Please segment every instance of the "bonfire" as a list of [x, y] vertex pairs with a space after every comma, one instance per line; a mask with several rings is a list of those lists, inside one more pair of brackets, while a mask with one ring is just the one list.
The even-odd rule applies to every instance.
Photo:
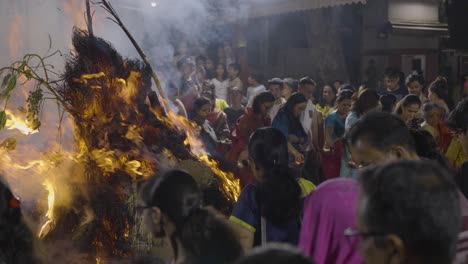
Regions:
[[[23, 61], [3, 69], [10, 72], [5, 76], [1, 92], [6, 99], [17, 86], [16, 79], [21, 78], [36, 81], [37, 87], [30, 93], [25, 121], [17, 120], [16, 116], [6, 110], [0, 113], [0, 128], [18, 129], [19, 123], [25, 134], [35, 133], [41, 124], [38, 116], [44, 91], [53, 94], [59, 105], [72, 118], [76, 148], [75, 153], [56, 153], [50, 167], [67, 160], [72, 163], [70, 179], [61, 185], [47, 178], [44, 183], [47, 205], [47, 211], [37, 235], [50, 245], [59, 240], [73, 241], [73, 246], [89, 255], [91, 259], [99, 262], [103, 258], [128, 257], [139, 255], [134, 248], [141, 238], [135, 207], [138, 202], [138, 186], [146, 179], [162, 170], [175, 167], [195, 171], [197, 179], [205, 193], [206, 202], [225, 212], [229, 212], [230, 207], [239, 194], [239, 185], [232, 173], [221, 170], [217, 161], [208, 156], [198, 136], [196, 126], [186, 119], [170, 112], [158, 79], [140, 48], [128, 32], [115, 11], [107, 1], [102, 1], [102, 5], [111, 15], [113, 20], [124, 29], [141, 55], [143, 61], [123, 58], [108, 42], [95, 36], [90, 26], [87, 31], [74, 28], [72, 43], [74, 50], [67, 60], [62, 76], [59, 81], [52, 81], [37, 73], [37, 69], [27, 63], [34, 55], [26, 55]], [[70, 202], [65, 206], [55, 203], [56, 198], [65, 187], [69, 190]], [[5, 139], [0, 146], [2, 153], [15, 151], [15, 139]], [[39, 58], [47, 76], [46, 64]], [[152, 90], [152, 81], [157, 86], [156, 92]], [[92, 23], [90, 15], [87, 23]]]

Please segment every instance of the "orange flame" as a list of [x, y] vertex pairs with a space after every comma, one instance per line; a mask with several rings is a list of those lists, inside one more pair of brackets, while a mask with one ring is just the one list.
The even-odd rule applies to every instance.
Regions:
[[11, 112], [7, 109], [5, 112], [7, 116], [6, 128], [10, 130], [14, 129], [18, 130], [25, 135], [29, 135], [37, 133], [39, 131], [36, 129], [32, 129], [27, 123], [27, 122], [16, 116]]
[[39, 238], [43, 238], [52, 230], [53, 230], [55, 223], [54, 215], [55, 195], [55, 189], [51, 182], [47, 180], [43, 183], [46, 188], [49, 194], [48, 195], [48, 211], [46, 212], [46, 216], [48, 220], [45, 223], [41, 228], [39, 234]]

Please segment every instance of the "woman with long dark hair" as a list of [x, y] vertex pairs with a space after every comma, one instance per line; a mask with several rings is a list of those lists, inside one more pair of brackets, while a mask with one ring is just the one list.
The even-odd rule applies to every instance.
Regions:
[[155, 237], [168, 237], [172, 247], [174, 259], [173, 263], [233, 263], [242, 253], [242, 249], [236, 236], [230, 228], [227, 222], [223, 221], [221, 217], [217, 216], [213, 210], [203, 208], [202, 195], [195, 180], [186, 172], [175, 170], [155, 176], [148, 181], [142, 190], [141, 195], [144, 204], [139, 208], [143, 210], [144, 221]]
[[321, 96], [318, 104], [316, 104], [316, 108], [321, 112], [324, 118], [326, 118], [331, 111], [332, 111], [335, 106], [336, 97], [337, 95], [337, 91], [335, 87], [329, 85], [325, 85], [323, 88]]
[[250, 139], [248, 149], [249, 153], [250, 167], [257, 183], [245, 186], [234, 208], [230, 220], [242, 227], [239, 232], [242, 246], [246, 250], [258, 245], [262, 245], [268, 242], [283, 242], [297, 245], [299, 237], [301, 219], [302, 201], [301, 196], [307, 195], [314, 187], [308, 182], [301, 179], [296, 179], [290, 171], [289, 166], [288, 144], [284, 135], [278, 130], [274, 128], [261, 128], [254, 132]]
[[272, 127], [280, 130], [287, 139], [290, 145], [289, 149], [290, 153], [296, 157], [300, 154], [301, 155], [305, 155], [305, 150], [307, 141], [308, 141], [306, 133], [302, 126], [300, 119], [301, 115], [304, 111], [307, 105], [307, 99], [304, 95], [299, 93], [294, 93], [296, 94], [291, 95], [288, 100], [285, 104], [279, 111], [272, 123]]
[[441, 76], [438, 76], [429, 86], [429, 90], [428, 97], [429, 101], [435, 103], [441, 107], [445, 110], [445, 115], [448, 115], [450, 111], [453, 107], [453, 103], [449, 95], [449, 91], [447, 79]]
[[411, 129], [419, 129], [419, 122], [418, 118], [420, 110], [422, 103], [417, 95], [409, 94], [402, 99], [395, 107], [394, 114], [398, 115], [407, 125]]

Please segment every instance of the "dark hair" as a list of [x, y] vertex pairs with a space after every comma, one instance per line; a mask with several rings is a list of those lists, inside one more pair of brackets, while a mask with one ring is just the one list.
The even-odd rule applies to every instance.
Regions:
[[351, 84], [342, 84], [339, 88], [340, 91], [352, 91], [353, 93], [356, 92], [356, 87]]
[[40, 261], [36, 258], [34, 250], [34, 236], [31, 231], [25, 223], [22, 215], [19, 200], [15, 197], [6, 183], [0, 177], [0, 243], [2, 246], [0, 249], [0, 263], [40, 263]]
[[276, 225], [282, 225], [295, 218], [299, 219], [299, 214], [301, 207], [301, 190], [296, 180], [292, 175], [288, 166], [289, 162], [288, 145], [286, 138], [280, 131], [274, 128], [262, 128], [255, 131], [250, 138], [248, 148], [249, 154], [254, 163], [254, 166], [264, 170], [264, 180], [258, 184], [258, 198], [261, 210], [261, 214], [267, 218], [272, 223]]
[[212, 102], [209, 98], [203, 97], [199, 97], [201, 98], [197, 98], [193, 104], [193, 114], [196, 115], [204, 105], [211, 104], [212, 104]]
[[429, 91], [434, 94], [436, 95], [446, 103], [450, 110], [453, 108], [453, 103], [451, 99], [449, 97], [449, 89], [447, 80], [443, 77], [439, 75], [429, 86]]
[[263, 83], [264, 79], [263, 74], [259, 73], [252, 73], [251, 72], [250, 77], [255, 80], [259, 83], [261, 83], [259, 84]]
[[416, 81], [417, 82], [422, 85], [424, 84], [424, 80], [423, 76], [415, 72], [407, 76], [407, 77], [405, 81], [405, 85], [408, 86], [412, 83]]
[[[175, 243], [177, 237], [181, 242], [183, 247], [187, 252], [190, 258], [196, 260], [193, 262], [203, 263], [203, 260], [208, 261], [219, 261], [217, 263], [228, 263], [232, 262], [240, 256], [242, 251], [241, 246], [232, 230], [213, 213], [210, 210], [202, 208], [202, 195], [195, 180], [188, 173], [178, 170], [174, 170], [152, 177], [144, 186], [142, 192], [142, 199], [146, 206], [157, 207], [172, 220], [176, 228], [175, 234], [170, 238], [175, 251], [177, 247]], [[177, 250], [175, 254], [177, 257]]]
[[355, 145], [358, 140], [364, 140], [373, 147], [384, 152], [389, 151], [392, 147], [396, 145], [404, 147], [409, 151], [416, 152], [414, 140], [404, 121], [395, 115], [383, 112], [370, 112], [358, 120], [345, 135], [346, 145]]
[[325, 107], [326, 106], [326, 102], [324, 100], [323, 96], [323, 92], [327, 86], [331, 88], [333, 93], [335, 96], [334, 100], [331, 102], [331, 106], [334, 106], [335, 104], [337, 93], [337, 89], [332, 85], [325, 85], [321, 90], [320, 100], [319, 104], [321, 107]]
[[269, 92], [262, 92], [254, 97], [252, 105], [253, 112], [257, 114], [260, 113], [262, 104], [268, 102], [273, 102], [275, 101], [275, 97]]
[[270, 86], [275, 85], [280, 85], [278, 86], [282, 87], [284, 83], [282, 79], [278, 78], [274, 78], [270, 80], [268, 80], [268, 88], [269, 90]]
[[380, 97], [380, 101], [382, 105], [382, 111], [385, 112], [389, 113], [393, 112], [394, 106], [395, 105], [397, 101], [397, 97], [395, 95], [391, 94], [385, 94]]
[[316, 82], [311, 78], [309, 77], [304, 77], [299, 80], [299, 85], [302, 86], [309, 84], [315, 86], [317, 86]]
[[354, 91], [348, 90], [342, 90], [342, 91], [338, 93], [336, 100], [337, 103], [339, 103], [345, 100], [351, 100], [354, 94]]
[[357, 98], [353, 105], [353, 111], [357, 113], [358, 117], [360, 117], [364, 114], [368, 112], [370, 110], [375, 108], [379, 105], [379, 101], [380, 99], [378, 94], [376, 91], [369, 89], [364, 89], [359, 93]]
[[386, 69], [384, 73], [384, 76], [390, 78], [400, 78], [400, 71], [395, 69], [396, 68], [392, 68], [390, 67]]
[[423, 104], [423, 105], [421, 109], [422, 115], [425, 120], [427, 119], [429, 114], [435, 109], [439, 111], [441, 114], [443, 111], [443, 109], [435, 103], [431, 102], [430, 102]]
[[411, 94], [407, 94], [400, 102], [399, 101], [395, 107], [395, 111], [393, 111], [397, 114], [402, 114], [403, 110], [403, 108], [409, 107], [409, 106], [417, 104], [420, 108], [421, 106], [421, 101], [419, 97], [415, 95]]
[[229, 63], [229, 67], [230, 67], [237, 71], [239, 75], [240, 71], [241, 73], [241, 68], [239, 64], [235, 63], [231, 63], [230, 65]]
[[294, 107], [298, 104], [305, 103], [309, 102], [308, 101], [304, 95], [300, 93], [293, 93], [288, 99], [287, 101], [280, 110], [281, 112], [285, 112], [288, 118], [289, 124], [289, 131], [295, 131], [302, 130], [304, 135], [308, 134], [304, 131], [304, 130], [301, 122], [299, 117], [294, 117], [292, 112], [293, 112]]
[[[223, 72], [224, 72], [222, 77], [224, 81], [225, 80], [227, 79], [227, 70], [225, 64], [221, 63], [217, 63], [215, 71], [216, 69], [217, 71], [217, 67], [219, 67], [221, 65], [223, 68]], [[217, 73], [216, 76], [217, 78]]]
[[205, 63], [207, 59], [205, 56], [201, 55], [200, 55], [196, 57], [196, 61], [201, 60], [203, 60]]
[[416, 152], [419, 157], [427, 159], [436, 161], [439, 165], [448, 170], [450, 170], [450, 166], [446, 158], [438, 151], [436, 142], [432, 135], [428, 131], [421, 129], [416, 130], [412, 129], [410, 131], [413, 137], [415, 144]]
[[259, 247], [254, 249], [246, 256], [237, 261], [236, 264], [313, 264], [313, 260], [303, 255], [299, 249], [287, 244], [271, 243], [264, 247]]
[[401, 161], [382, 166], [371, 168], [362, 173], [360, 178], [362, 190], [366, 203], [362, 217], [365, 225], [371, 230], [376, 230], [385, 234], [395, 234], [399, 236], [408, 251], [421, 259], [423, 263], [452, 263], [455, 253], [457, 238], [461, 225], [461, 215], [457, 188], [452, 179], [452, 175], [435, 163], [426, 161]]
[[293, 92], [297, 92], [298, 84], [298, 80], [291, 78], [285, 78], [283, 81], [284, 84], [286, 84], [291, 87], [291, 88]]
[[450, 114], [447, 119], [447, 125], [450, 129], [455, 130], [461, 130], [465, 132], [468, 130], [468, 98], [467, 98], [459, 102], [455, 108]]

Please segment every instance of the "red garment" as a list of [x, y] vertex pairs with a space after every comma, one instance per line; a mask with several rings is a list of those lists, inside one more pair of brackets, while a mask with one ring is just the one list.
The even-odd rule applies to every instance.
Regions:
[[240, 117], [238, 121], [235, 129], [232, 134], [232, 148], [227, 155], [227, 159], [233, 164], [236, 165], [238, 161], [239, 156], [247, 147], [248, 142], [250, 137], [253, 132], [259, 128], [271, 126], [271, 120], [269, 115], [264, 116], [253, 112], [252, 108], [247, 108], [245, 114]]
[[332, 151], [328, 153], [323, 153], [322, 156], [323, 173], [326, 180], [336, 178], [340, 176], [341, 164], [341, 160], [343, 152], [343, 145], [341, 141], [337, 141], [334, 145]]
[[189, 114], [193, 112], [193, 107], [194, 103], [199, 97], [199, 95], [195, 88], [191, 87], [189, 91], [188, 91], [179, 97], [180, 101], [182, 101], [183, 104], [188, 115]]
[[450, 132], [443, 122], [441, 122], [438, 124], [439, 136], [438, 147], [442, 153], [446, 153], [447, 150], [451, 142], [452, 137]]

